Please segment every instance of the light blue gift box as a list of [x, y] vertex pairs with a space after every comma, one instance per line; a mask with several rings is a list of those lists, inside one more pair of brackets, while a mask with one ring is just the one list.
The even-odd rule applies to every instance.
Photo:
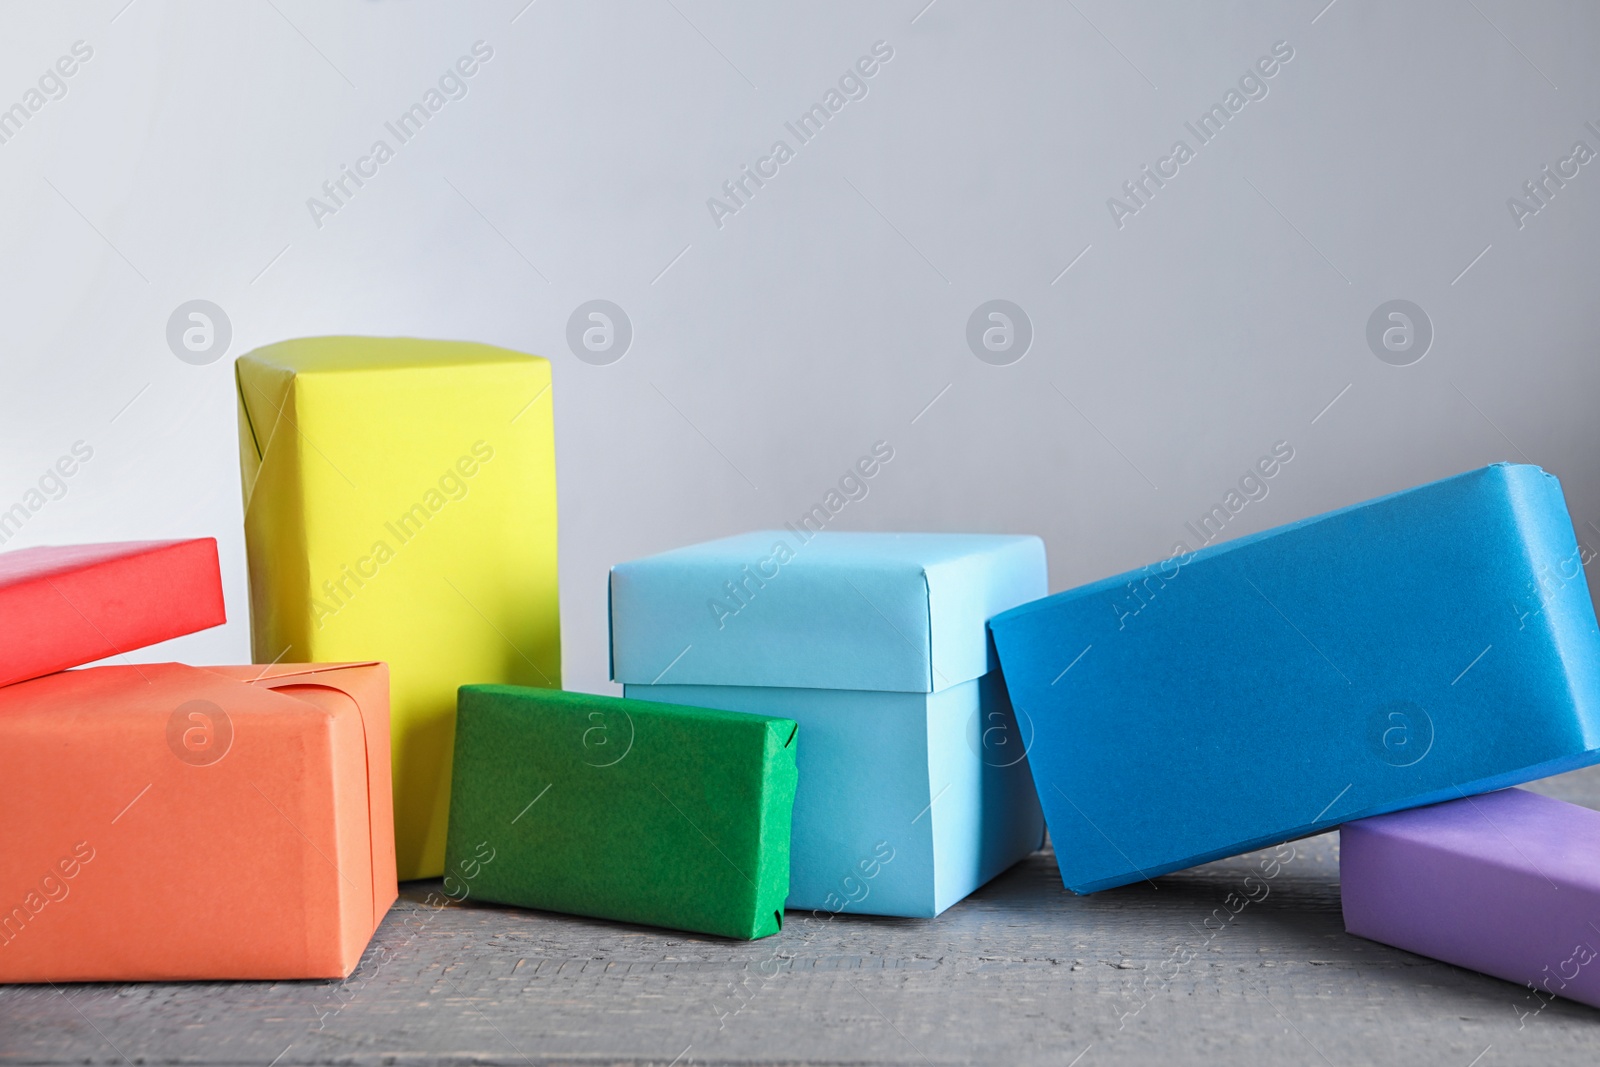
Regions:
[[815, 532], [788, 530], [742, 534], [618, 565], [610, 575], [612, 677], [634, 698], [787, 717], [798, 721], [798, 784], [792, 828], [789, 908], [932, 918], [1042, 845], [1044, 822], [1026, 761], [1027, 730], [1019, 732], [986, 630], [989, 617], [1047, 594], [1044, 544], [1034, 536]]

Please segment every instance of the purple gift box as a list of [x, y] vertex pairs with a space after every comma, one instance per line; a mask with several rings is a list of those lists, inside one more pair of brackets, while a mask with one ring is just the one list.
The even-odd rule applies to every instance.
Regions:
[[1350, 933], [1532, 987], [1538, 994], [1558, 995], [1600, 1008], [1600, 813], [1516, 788], [1347, 823], [1341, 829], [1340, 877], [1345, 925]]

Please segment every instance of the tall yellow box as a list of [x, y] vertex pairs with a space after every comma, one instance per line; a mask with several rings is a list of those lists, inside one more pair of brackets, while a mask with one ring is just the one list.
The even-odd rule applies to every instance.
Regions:
[[550, 367], [544, 359], [480, 344], [387, 338], [325, 337], [289, 341], [254, 350], [236, 361], [253, 652], [256, 662], [386, 661], [391, 671], [393, 784], [399, 879], [437, 876], [443, 872], [457, 686], [470, 683], [503, 683], [560, 688], [556, 497]]

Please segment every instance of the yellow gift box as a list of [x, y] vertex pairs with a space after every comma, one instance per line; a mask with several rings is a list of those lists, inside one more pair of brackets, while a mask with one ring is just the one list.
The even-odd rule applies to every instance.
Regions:
[[256, 662], [386, 661], [390, 666], [394, 804], [399, 879], [437, 876], [443, 872], [457, 687], [469, 683], [504, 683], [560, 688], [556, 497], [550, 367], [544, 359], [480, 344], [388, 338], [324, 337], [289, 341], [254, 350], [236, 362], [253, 652]]

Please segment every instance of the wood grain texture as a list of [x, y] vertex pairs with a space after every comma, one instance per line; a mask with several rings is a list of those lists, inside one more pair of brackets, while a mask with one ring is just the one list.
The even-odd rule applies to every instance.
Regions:
[[[1592, 1064], [1600, 1044], [1600, 1011], [1558, 1000], [1542, 1008], [1524, 988], [1346, 935], [1339, 914], [1336, 834], [1295, 843], [1293, 856], [1271, 877], [1270, 850], [1080, 899], [1064, 892], [1048, 852], [1034, 856], [937, 920], [789, 917], [782, 934], [748, 944], [471, 903], [434, 908], [423, 902], [433, 883], [408, 883], [354, 976], [343, 982], [146, 984], [0, 987], [0, 1064], [648, 1064], [1109, 1064], [1404, 1064], [1489, 1067], [1507, 1063]], [[1600, 808], [1600, 767], [1541, 782], [1537, 790]]]

